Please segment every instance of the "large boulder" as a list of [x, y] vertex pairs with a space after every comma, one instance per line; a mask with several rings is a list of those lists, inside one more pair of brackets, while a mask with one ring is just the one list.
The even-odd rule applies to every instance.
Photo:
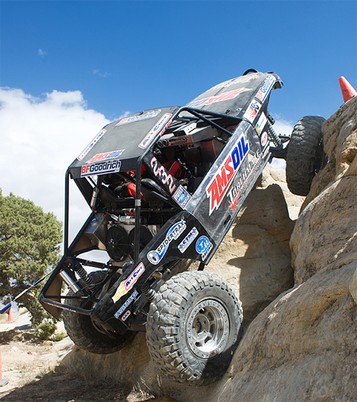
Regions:
[[[250, 193], [243, 206], [234, 225], [228, 233], [217, 252], [208, 266], [206, 270], [215, 272], [226, 280], [236, 292], [242, 303], [244, 314], [244, 326], [248, 325], [257, 315], [261, 311], [280, 294], [293, 286], [293, 271], [291, 265], [291, 255], [289, 245], [289, 241], [295, 222], [290, 218], [289, 211], [284, 194], [288, 193], [285, 181], [285, 174], [283, 170], [268, 166], [264, 171], [261, 179], [254, 190]], [[293, 216], [295, 206], [301, 204], [301, 197], [291, 196], [290, 201]]]
[[295, 400], [330, 401], [334, 400], [351, 401], [357, 398], [357, 356], [356, 352], [357, 334], [357, 189], [357, 96], [341, 107], [323, 126], [324, 144], [328, 162], [324, 169], [316, 176], [291, 236], [292, 264], [294, 270], [295, 286], [275, 299], [250, 325], [232, 361], [231, 372], [218, 386], [211, 400], [237, 401], [286, 401]]
[[296, 284], [300, 284], [317, 272], [335, 270], [357, 260], [356, 234], [357, 220], [357, 120], [357, 97], [354, 97], [340, 108], [338, 112], [323, 124], [324, 148], [328, 161], [327, 165], [314, 179], [310, 193], [306, 199], [300, 216], [295, 227], [290, 243], [293, 258], [292, 263], [294, 268]]
[[357, 354], [355, 353], [356, 335], [357, 308], [349, 292], [349, 284], [357, 266], [349, 265], [340, 269], [337, 276], [335, 272], [319, 273], [300, 285], [280, 296], [263, 311], [251, 324], [236, 352], [232, 361], [230, 373], [218, 384], [210, 401], [222, 400], [226, 402], [247, 401], [353, 401], [356, 397]]

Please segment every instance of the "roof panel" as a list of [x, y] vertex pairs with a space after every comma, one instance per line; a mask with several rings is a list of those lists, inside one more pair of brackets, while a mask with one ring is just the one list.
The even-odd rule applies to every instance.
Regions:
[[136, 164], [137, 160], [147, 149], [157, 136], [161, 135], [171, 120], [172, 116], [179, 107], [169, 107], [149, 110], [132, 115], [113, 122], [104, 127], [70, 166], [69, 169], [71, 174], [74, 178], [111, 173], [136, 169]]

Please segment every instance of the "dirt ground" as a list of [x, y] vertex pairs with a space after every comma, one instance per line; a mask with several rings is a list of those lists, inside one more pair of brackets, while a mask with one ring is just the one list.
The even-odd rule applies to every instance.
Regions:
[[24, 320], [20, 318], [12, 324], [0, 320], [0, 351], [2, 363], [0, 369], [2, 369], [2, 382], [8, 384], [0, 386], [0, 400], [21, 402], [30, 401], [73, 402], [94, 401], [142, 402], [146, 401], [167, 402], [174, 401], [170, 398], [157, 398], [153, 395], [149, 395], [134, 389], [124, 389], [120, 384], [109, 381], [98, 380], [97, 382], [89, 381], [79, 374], [76, 378], [68, 374], [65, 368], [60, 365], [62, 359], [71, 350], [73, 343], [67, 336], [59, 342], [48, 341], [40, 343], [35, 339], [33, 331], [28, 323], [23, 324]]

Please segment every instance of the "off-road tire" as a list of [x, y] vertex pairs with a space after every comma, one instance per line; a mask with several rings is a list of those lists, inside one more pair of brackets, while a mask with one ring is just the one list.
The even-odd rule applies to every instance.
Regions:
[[314, 177], [323, 166], [324, 162], [323, 143], [323, 137], [321, 128], [325, 118], [317, 116], [305, 116], [294, 126], [289, 144], [287, 149], [286, 166], [286, 178], [288, 187], [291, 192], [296, 195], [305, 196], [309, 193], [312, 181]]
[[147, 344], [152, 359], [157, 365], [163, 375], [180, 382], [186, 382], [197, 385], [203, 385], [219, 379], [227, 369], [238, 342], [238, 335], [243, 316], [240, 303], [232, 291], [224, 281], [214, 274], [203, 272], [185, 272], [174, 276], [161, 286], [150, 306], [147, 321]]
[[[120, 350], [128, 344], [134, 337], [137, 333], [130, 331], [128, 331], [120, 335], [118, 334], [107, 334], [99, 331], [92, 320], [90, 316], [72, 312], [64, 309], [63, 314], [63, 320], [65, 329], [68, 335], [75, 345], [87, 351], [98, 354], [109, 354]], [[80, 299], [67, 299], [66, 303], [76, 307], [84, 307], [83, 303]], [[74, 296], [73, 292], [69, 291], [67, 296]]]

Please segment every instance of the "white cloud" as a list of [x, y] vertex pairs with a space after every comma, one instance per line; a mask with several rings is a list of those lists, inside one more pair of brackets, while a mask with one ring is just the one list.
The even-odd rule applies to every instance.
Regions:
[[37, 55], [42, 58], [45, 57], [46, 53], [43, 49], [39, 48], [37, 51]]
[[[86, 108], [86, 104], [80, 91], [59, 92], [55, 90], [47, 94], [42, 99], [35, 98], [19, 89], [5, 88], [0, 88], [0, 128], [2, 143], [0, 154], [0, 166], [1, 172], [0, 187], [5, 195], [11, 193], [33, 201], [47, 212], [51, 211], [55, 213], [59, 220], [63, 220], [64, 180], [66, 169], [96, 134], [108, 121], [105, 116], [95, 111]], [[82, 201], [82, 197], [77, 195], [72, 222], [74, 228], [81, 224], [90, 211]], [[71, 194], [76, 194], [78, 190], [74, 189]]]
[[279, 116], [275, 116], [273, 117], [277, 120], [276, 121], [273, 127], [274, 127], [274, 129], [277, 134], [290, 135], [292, 131], [293, 127], [293, 124], [289, 121], [285, 120]]
[[93, 69], [92, 71], [93, 75], [96, 75], [102, 78], [107, 78], [112, 75], [111, 74], [111, 73], [104, 71], [104, 72], [99, 69]]

